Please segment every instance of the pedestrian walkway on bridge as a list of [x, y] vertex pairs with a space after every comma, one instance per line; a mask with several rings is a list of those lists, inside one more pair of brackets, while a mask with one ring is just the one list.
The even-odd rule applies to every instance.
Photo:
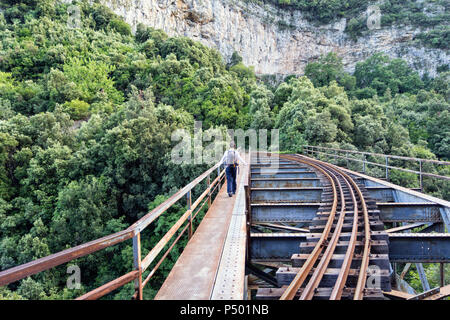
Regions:
[[248, 178], [248, 171], [244, 166], [237, 177], [237, 194], [231, 198], [227, 195], [227, 185], [223, 185], [214, 201], [197, 229], [175, 264], [155, 298], [157, 300], [176, 300], [243, 299], [244, 288], [246, 243], [245, 194], [244, 185]]

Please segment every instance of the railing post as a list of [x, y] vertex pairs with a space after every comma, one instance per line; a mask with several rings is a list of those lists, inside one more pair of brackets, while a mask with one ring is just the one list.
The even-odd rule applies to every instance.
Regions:
[[[218, 192], [220, 191], [221, 187], [221, 182], [219, 177], [218, 182]], [[220, 164], [219, 167], [217, 169], [217, 177], [221, 176], [220, 175], [220, 166], [221, 168]]]
[[422, 162], [423, 161], [419, 160], [419, 173], [420, 171], [419, 175], [420, 189], [421, 192], [423, 192], [423, 182], [422, 167]]
[[444, 263], [440, 263], [440, 287], [444, 287], [445, 285], [445, 265]]
[[208, 175], [207, 180], [207, 185], [209, 189], [208, 196], [208, 210], [211, 206], [211, 186], [210, 175]]
[[347, 169], [350, 169], [349, 166], [348, 152], [346, 152], [346, 163]]
[[[186, 195], [187, 199], [187, 208], [190, 212], [191, 210], [192, 201], [191, 196], [191, 190], [189, 190]], [[188, 239], [190, 240], [192, 236], [192, 213], [191, 211], [188, 218], [189, 228], [189, 232]]]
[[141, 249], [140, 236], [140, 232], [133, 237], [133, 251], [134, 265], [134, 269], [139, 271], [139, 275], [137, 279], [135, 279], [135, 291], [137, 294], [136, 299], [139, 300], [143, 300], [142, 276], [141, 259]]
[[390, 182], [389, 181], [389, 175], [388, 162], [388, 158], [386, 155], [385, 159], [385, 163], [386, 177], [386, 181]]
[[364, 154], [363, 157], [363, 172], [365, 175], [366, 169], [366, 154]]

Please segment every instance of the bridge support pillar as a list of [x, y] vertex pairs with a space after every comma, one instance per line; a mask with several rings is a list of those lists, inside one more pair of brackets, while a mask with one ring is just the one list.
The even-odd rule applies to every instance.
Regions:
[[426, 276], [422, 263], [416, 263], [416, 268], [418, 272], [420, 280], [421, 280], [422, 286], [424, 291], [429, 291], [430, 289], [430, 288], [427, 277]]

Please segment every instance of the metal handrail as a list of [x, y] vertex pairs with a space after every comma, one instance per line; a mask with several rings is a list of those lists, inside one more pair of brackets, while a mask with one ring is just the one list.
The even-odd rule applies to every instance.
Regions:
[[[306, 153], [311, 154], [322, 154], [328, 156], [347, 160], [347, 167], [348, 165], [348, 160], [363, 163], [363, 173], [365, 173], [366, 165], [372, 165], [385, 168], [386, 176], [386, 180], [389, 181], [389, 169], [392, 169], [416, 174], [419, 176], [420, 191], [423, 191], [423, 176], [426, 176], [446, 180], [450, 180], [450, 177], [422, 171], [422, 163], [431, 163], [439, 165], [450, 165], [450, 162], [428, 159], [390, 155], [357, 151], [353, 150], [339, 149], [326, 147], [305, 145]], [[419, 162], [419, 171], [389, 165], [389, 159], [393, 159], [411, 161]], [[379, 157], [383, 157], [385, 160], [385, 164], [378, 163], [366, 160], [366, 156]], [[364, 156], [363, 160], [354, 158], [348, 156], [349, 153], [365, 155]], [[346, 156], [339, 155], [338, 152], [346, 153]], [[327, 151], [334, 151], [334, 153], [325, 152]], [[324, 151], [318, 151], [323, 149]]]
[[[79, 300], [90, 299], [97, 299], [134, 280], [135, 282], [135, 292], [134, 297], [142, 300], [142, 290], [144, 285], [148, 282], [149, 278], [143, 283], [142, 280], [142, 274], [145, 270], [152, 262], [183, 224], [188, 219], [188, 223], [176, 240], [177, 242], [188, 226], [189, 230], [189, 237], [192, 237], [192, 221], [206, 203], [211, 204], [211, 198], [214, 191], [221, 186], [221, 182], [225, 175], [225, 170], [220, 171], [220, 163], [217, 163], [183, 188], [177, 192], [164, 202], [126, 229], [72, 248], [67, 249], [59, 252], [0, 272], [0, 287], [10, 283], [52, 268], [62, 264], [112, 246], [132, 238], [133, 242], [134, 270], [91, 291], [78, 298]], [[141, 254], [140, 233], [157, 218], [184, 196], [187, 196], [188, 204], [188, 209], [185, 213], [165, 235], [142, 261]], [[208, 178], [208, 185], [206, 189], [196, 201], [192, 205], [191, 200], [191, 190], [206, 178]], [[211, 184], [210, 175], [217, 169], [217, 177]], [[152, 272], [154, 273], [168, 253], [166, 253]], [[194, 216], [192, 216], [193, 211], [198, 207], [202, 200], [204, 200]], [[175, 244], [172, 244], [168, 251], [172, 249]]]
[[309, 148], [315, 149], [314, 148], [325, 150], [329, 150], [341, 152], [352, 153], [367, 155], [371, 156], [386, 157], [394, 159], [405, 160], [426, 162], [443, 165], [450, 165], [450, 161], [445, 161], [429, 159], [418, 158], [393, 155], [389, 155], [376, 153], [366, 152], [353, 150], [330, 148], [331, 147], [314, 146], [306, 145], [302, 147]]

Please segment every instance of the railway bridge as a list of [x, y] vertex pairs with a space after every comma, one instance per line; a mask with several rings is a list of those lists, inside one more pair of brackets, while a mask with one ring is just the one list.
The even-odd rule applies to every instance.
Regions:
[[[216, 164], [127, 229], [13, 268], [0, 272], [0, 286], [7, 285], [29, 276], [126, 241], [133, 247], [133, 268], [126, 274], [82, 295], [78, 299], [98, 299], [131, 282], [135, 283], [133, 299], [143, 299], [143, 291], [175, 246], [184, 238], [188, 238], [187, 244], [154, 298], [158, 300], [165, 299], [219, 300], [316, 299], [441, 299], [450, 295], [450, 285], [445, 283], [445, 263], [450, 262], [450, 202], [422, 193], [423, 177], [441, 179], [448, 183], [449, 177], [423, 171], [423, 163], [435, 160], [415, 159], [420, 162], [420, 171], [404, 170], [418, 174], [421, 188], [415, 189], [402, 187], [389, 182], [389, 171], [399, 169], [388, 164], [389, 157], [398, 158], [402, 157], [386, 156], [384, 180], [366, 175], [366, 166], [379, 164], [368, 161], [365, 154], [359, 158], [352, 158], [327, 148], [307, 147], [303, 154], [274, 154], [253, 152], [246, 154], [248, 166], [241, 168], [237, 178], [237, 193], [231, 198], [227, 196], [224, 171]], [[186, 210], [154, 247], [143, 256], [141, 238], [157, 219], [163, 215], [176, 203], [182, 203]], [[421, 263], [437, 263], [440, 267], [440, 286], [431, 288]], [[423, 286], [422, 292], [415, 292], [403, 278], [410, 265], [415, 265]], [[331, 164], [331, 158], [362, 162], [362, 172]], [[446, 165], [450, 163], [435, 161], [438, 165]]]

